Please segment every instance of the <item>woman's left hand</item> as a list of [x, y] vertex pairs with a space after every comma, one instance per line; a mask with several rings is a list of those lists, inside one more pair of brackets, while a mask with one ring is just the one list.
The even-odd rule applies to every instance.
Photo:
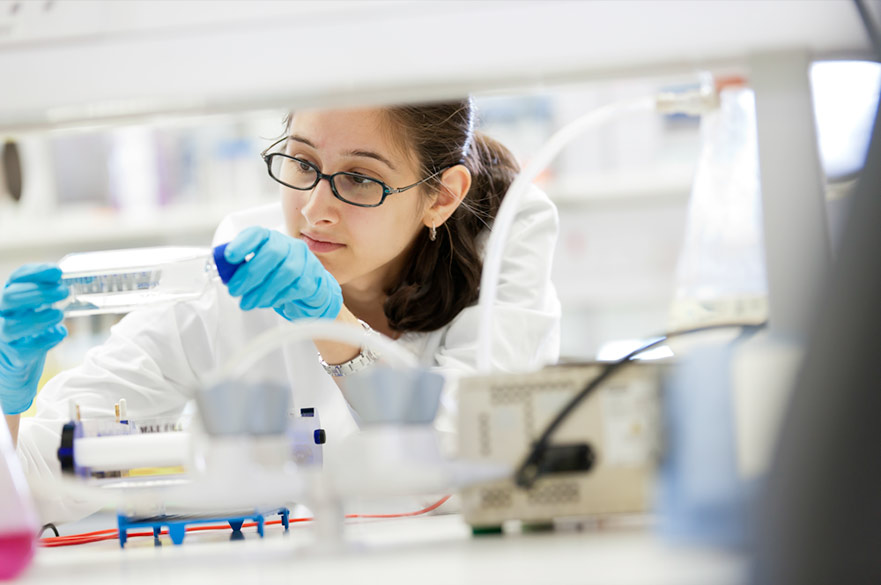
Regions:
[[[337, 318], [343, 303], [340, 285], [302, 241], [273, 230], [260, 227], [248, 227], [227, 245], [223, 255], [229, 263], [241, 264], [227, 284], [230, 294], [236, 297], [241, 296], [240, 306], [244, 310], [259, 308], [271, 308], [288, 320], [304, 318]], [[252, 253], [250, 260], [244, 261]]]

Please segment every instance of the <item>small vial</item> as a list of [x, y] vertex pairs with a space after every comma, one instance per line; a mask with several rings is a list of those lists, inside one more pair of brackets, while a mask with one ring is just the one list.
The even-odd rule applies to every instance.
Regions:
[[228, 282], [237, 267], [224, 259], [223, 254], [226, 243], [213, 249], [196, 247], [161, 247], [115, 250], [69, 254], [61, 259], [58, 264], [63, 273], [62, 281], [70, 290], [70, 296], [58, 306], [68, 317], [109, 313], [124, 313], [144, 305], [197, 299], [218, 279]]

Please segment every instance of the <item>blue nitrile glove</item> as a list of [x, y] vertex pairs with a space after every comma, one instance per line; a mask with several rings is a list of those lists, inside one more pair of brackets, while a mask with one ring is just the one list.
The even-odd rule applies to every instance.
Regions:
[[224, 256], [228, 262], [235, 264], [243, 263], [252, 252], [254, 257], [238, 267], [227, 285], [231, 296], [243, 296], [239, 304], [243, 310], [272, 307], [278, 313], [288, 320], [303, 318], [335, 318], [342, 308], [342, 296], [339, 284], [302, 241], [273, 230], [259, 227], [249, 227], [243, 231], [226, 246]]
[[4, 414], [18, 414], [28, 409], [33, 401], [47, 352], [61, 341], [68, 334], [66, 329], [61, 323], [64, 314], [50, 305], [66, 298], [70, 292], [61, 282], [62, 271], [53, 265], [43, 264], [27, 264], [14, 271], [5, 285], [0, 298], [0, 401]]

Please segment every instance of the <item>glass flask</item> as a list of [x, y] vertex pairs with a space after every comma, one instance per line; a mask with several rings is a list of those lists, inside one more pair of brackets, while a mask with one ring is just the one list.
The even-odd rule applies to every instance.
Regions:
[[29, 494], [27, 483], [6, 424], [5, 417], [0, 416], [0, 450], [2, 454], [3, 463], [0, 467], [0, 520], [0, 581], [13, 579], [29, 565], [35, 553], [39, 529], [38, 518]]
[[63, 273], [62, 281], [70, 290], [70, 296], [57, 306], [69, 317], [109, 313], [124, 313], [145, 305], [198, 299], [218, 278], [226, 284], [238, 266], [228, 263], [223, 256], [224, 244], [215, 248], [191, 247], [155, 247], [75, 253], [63, 257], [58, 264]]

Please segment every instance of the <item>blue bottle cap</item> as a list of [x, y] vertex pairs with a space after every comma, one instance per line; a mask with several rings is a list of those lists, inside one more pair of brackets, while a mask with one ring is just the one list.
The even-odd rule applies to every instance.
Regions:
[[236, 264], [231, 263], [225, 259], [224, 252], [228, 244], [228, 242], [217, 246], [213, 250], [213, 256], [218, 273], [223, 283], [227, 284], [241, 264], [242, 263]]

